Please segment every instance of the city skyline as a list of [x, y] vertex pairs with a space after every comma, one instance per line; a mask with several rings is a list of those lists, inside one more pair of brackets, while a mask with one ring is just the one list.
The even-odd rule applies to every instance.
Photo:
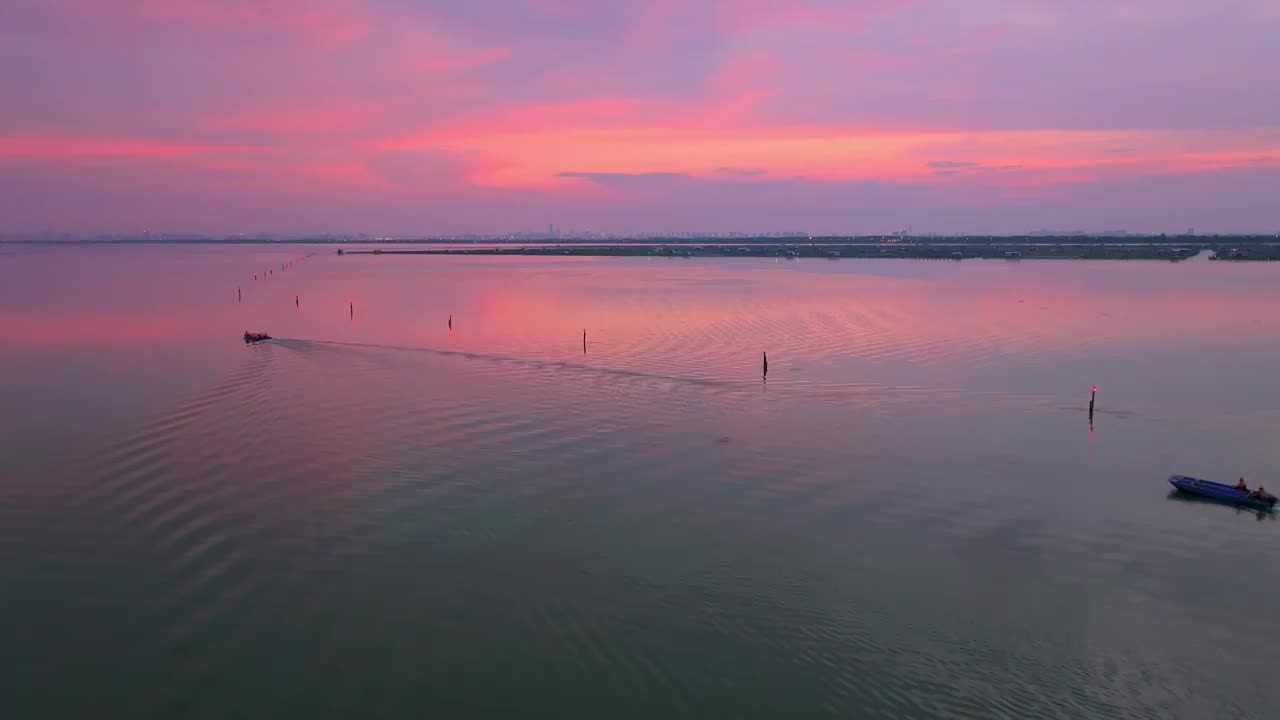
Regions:
[[689, 232], [772, 233], [800, 228], [815, 234], [883, 233], [912, 225], [918, 234], [1027, 234], [1031, 228], [1060, 227], [1094, 233], [1122, 227], [1133, 233], [1273, 233], [1280, 224], [1280, 95], [1277, 5], [1263, 0], [1241, 0], [1226, 8], [1207, 0], [1042, 2], [1038, 0], [886, 0], [771, 3], [754, 0], [656, 1], [506, 0], [470, 5], [431, 0], [284, 0], [266, 5], [248, 0], [19, 0], [0, 11], [0, 89], [8, 100], [0, 114], [0, 234], [181, 232], [197, 234], [360, 232], [390, 235], [497, 235], [512, 227], [612, 234]]

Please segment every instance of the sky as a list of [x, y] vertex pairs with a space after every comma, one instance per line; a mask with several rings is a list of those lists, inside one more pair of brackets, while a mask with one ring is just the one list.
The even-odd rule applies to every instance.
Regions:
[[816, 233], [1020, 233], [1038, 229], [1229, 232], [1280, 232], [1280, 1], [1263, 0], [282, 0], [6, 0], [0, 4], [0, 233], [141, 233], [363, 232], [381, 236], [542, 231], [552, 224], [566, 232], [797, 231]]

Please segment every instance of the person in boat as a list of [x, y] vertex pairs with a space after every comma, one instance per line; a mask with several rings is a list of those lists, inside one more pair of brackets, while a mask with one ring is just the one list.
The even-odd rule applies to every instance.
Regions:
[[1252, 498], [1261, 500], [1269, 497], [1264, 487], [1260, 485], [1250, 496]]
[[1248, 488], [1245, 482], [1244, 478], [1240, 478], [1234, 489], [1247, 492]]

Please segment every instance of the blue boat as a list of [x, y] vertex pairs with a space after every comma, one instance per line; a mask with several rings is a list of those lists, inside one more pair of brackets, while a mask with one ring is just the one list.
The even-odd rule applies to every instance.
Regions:
[[1273, 511], [1278, 499], [1270, 494], [1259, 495], [1252, 491], [1242, 491], [1230, 485], [1178, 475], [1169, 477], [1169, 481], [1178, 491], [1217, 501], [1242, 507], [1265, 511]]

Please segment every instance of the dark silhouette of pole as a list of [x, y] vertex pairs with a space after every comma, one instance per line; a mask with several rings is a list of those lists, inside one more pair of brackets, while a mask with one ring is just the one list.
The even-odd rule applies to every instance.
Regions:
[[1093, 420], [1095, 401], [1096, 399], [1097, 387], [1093, 385], [1091, 393], [1091, 399], [1089, 405], [1089, 420], [1092, 425]]
[[300, 299], [299, 295], [295, 294], [295, 307], [300, 309]]
[[583, 334], [583, 352], [585, 356], [587, 353], [587, 332], [584, 327]]
[[762, 355], [763, 359], [762, 368], [762, 377], [767, 379], [768, 369], [768, 365], [767, 352], [763, 352]]
[[448, 326], [449, 330], [452, 330], [452, 315], [450, 312], [448, 319]]
[[353, 320], [354, 316], [354, 307], [353, 300], [349, 302], [350, 316]]
[[242, 300], [242, 291], [240, 287], [238, 285], [237, 289], [238, 303], [243, 301]]

